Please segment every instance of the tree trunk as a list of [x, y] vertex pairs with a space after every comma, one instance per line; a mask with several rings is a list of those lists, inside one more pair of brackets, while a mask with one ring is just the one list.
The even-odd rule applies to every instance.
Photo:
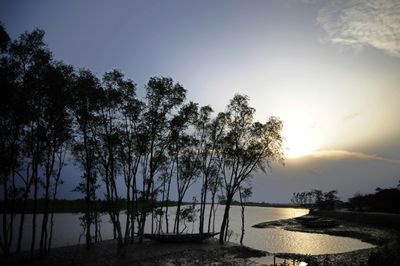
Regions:
[[128, 180], [128, 184], [126, 187], [127, 191], [126, 206], [126, 213], [127, 211], [126, 218], [125, 232], [124, 239], [124, 244], [125, 246], [128, 244], [129, 240], [129, 232], [130, 224], [131, 220], [130, 217], [132, 214], [132, 208], [130, 205], [131, 200], [130, 197], [130, 190], [129, 186], [130, 184], [130, 180]]
[[36, 239], [36, 224], [37, 206], [37, 200], [38, 184], [39, 180], [37, 171], [37, 167], [36, 165], [34, 172], [35, 170], [34, 185], [34, 204], [33, 208], [32, 227], [32, 235], [30, 253], [30, 258], [33, 259], [34, 255], [34, 251]]
[[8, 257], [10, 252], [9, 241], [9, 232], [7, 226], [7, 213], [6, 209], [8, 204], [8, 175], [9, 174], [5, 173], [4, 180], [3, 188], [4, 198], [4, 203], [5, 207], [3, 208], [2, 215], [2, 221], [3, 225], [2, 227], [4, 240], [0, 241], [1, 247], [3, 251], [4, 257]]
[[219, 241], [220, 244], [224, 244], [226, 237], [226, 231], [227, 233], [229, 215], [230, 207], [232, 198], [228, 195], [228, 199], [227, 197], [224, 213], [224, 214], [220, 230], [220, 234]]
[[[214, 194], [213, 192], [211, 200], [212, 199], [209, 213], [208, 226], [208, 233], [210, 233], [211, 223], [212, 214], [215, 213], [214, 206], [215, 196], [215, 192]], [[213, 225], [213, 233], [214, 231], [214, 223]], [[214, 215], [215, 217], [215, 214]]]
[[172, 165], [171, 173], [169, 177], [167, 189], [166, 204], [165, 218], [166, 222], [166, 229], [167, 235], [169, 232], [169, 217], [168, 213], [169, 205], [169, 200], [170, 190], [172, 179], [172, 171], [173, 167]]
[[42, 256], [44, 252], [45, 254], [47, 250], [47, 244], [48, 234], [47, 227], [48, 223], [49, 205], [49, 193], [50, 181], [50, 177], [47, 172], [46, 174], [45, 193], [45, 203], [42, 221], [41, 233], [40, 240], [40, 253]]
[[137, 181], [136, 177], [138, 168], [141, 160], [141, 157], [139, 156], [136, 161], [136, 162], [133, 174], [132, 194], [132, 204], [133, 212], [131, 218], [132, 220], [131, 225], [132, 223], [131, 238], [131, 244], [135, 243], [134, 242], [135, 234], [135, 218], [137, 221], [138, 209], [137, 190]]
[[204, 229], [205, 203], [207, 191], [207, 185], [206, 178], [207, 177], [203, 176], [204, 180], [203, 181], [203, 185], [201, 190], [200, 201], [200, 209], [199, 226], [199, 233], [202, 234]]
[[90, 217], [91, 213], [90, 212], [91, 208], [90, 206], [91, 202], [90, 197], [90, 180], [89, 173], [87, 173], [86, 179], [87, 177], [86, 184], [86, 214], [85, 218], [86, 226], [86, 249], [90, 249], [91, 243], [91, 221]]
[[23, 200], [23, 204], [21, 213], [21, 217], [18, 234], [17, 248], [16, 253], [19, 254], [21, 250], [22, 237], [23, 233], [24, 225], [25, 215], [27, 200], [27, 196], [25, 195]]
[[179, 230], [180, 217], [181, 203], [182, 203], [181, 200], [178, 200], [176, 213], [175, 224], [175, 233], [178, 234], [180, 233]]
[[241, 207], [241, 223], [242, 221], [241, 233], [240, 244], [243, 245], [243, 240], [245, 231], [244, 224], [245, 223], [244, 216], [245, 206], [239, 189], [239, 195]]

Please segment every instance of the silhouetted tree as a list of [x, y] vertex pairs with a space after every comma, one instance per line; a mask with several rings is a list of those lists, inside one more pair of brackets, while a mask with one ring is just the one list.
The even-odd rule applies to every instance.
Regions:
[[217, 193], [222, 187], [222, 176], [220, 175], [221, 167], [221, 160], [217, 159], [217, 162], [211, 170], [209, 176], [209, 184], [208, 188], [210, 193], [211, 193], [211, 202], [208, 221], [208, 233], [210, 232], [211, 228], [211, 220], [212, 222], [212, 232], [215, 232], [215, 213], [216, 215], [215, 201]]
[[330, 209], [330, 210], [334, 209], [335, 205], [339, 200], [338, 195], [337, 197], [338, 191], [336, 190], [332, 190], [325, 193], [324, 194], [324, 201], [319, 204], [318, 206], [321, 208], [326, 209]]
[[[26, 107], [23, 100], [22, 85], [18, 80], [19, 76], [18, 71], [15, 71], [15, 66], [18, 66], [13, 55], [13, 51], [10, 51], [11, 40], [2, 24], [0, 24], [0, 49], [1, 53], [0, 62], [0, 121], [0, 184], [2, 187], [3, 199], [5, 206], [10, 204], [14, 205], [20, 193], [15, 186], [16, 176], [21, 165], [21, 143], [23, 135], [23, 127], [26, 122], [26, 117], [25, 113]], [[0, 237], [0, 246], [5, 256], [9, 255], [13, 237], [13, 229], [15, 213], [11, 209], [11, 213], [7, 213], [6, 208], [2, 209], [2, 225]]]
[[326, 192], [321, 191], [323, 190], [314, 189], [312, 189], [314, 190], [301, 192], [293, 193], [293, 196], [291, 200], [293, 203], [298, 204], [303, 207], [323, 209], [334, 209], [335, 205], [339, 202], [340, 202], [339, 198], [337, 196], [338, 192], [337, 190], [333, 190]]
[[[169, 232], [168, 210], [171, 186], [176, 180], [177, 192], [177, 208], [174, 230], [177, 234], [181, 233], [180, 222], [184, 223], [185, 231], [189, 221], [193, 225], [197, 218], [196, 199], [190, 207], [182, 207], [185, 195], [189, 188], [197, 179], [201, 178], [199, 233], [204, 233], [207, 198], [211, 197], [211, 206], [208, 218], [208, 233], [215, 224], [215, 197], [224, 197], [225, 207], [220, 238], [221, 244], [226, 240], [229, 226], [229, 210], [234, 197], [239, 195], [242, 205], [242, 243], [244, 231], [244, 203], [252, 191], [242, 187], [256, 170], [266, 171], [273, 160], [282, 160], [281, 137], [282, 122], [273, 116], [264, 124], [253, 121], [254, 109], [249, 106], [247, 96], [235, 95], [228, 106], [226, 112], [219, 113], [215, 118], [211, 117], [213, 110], [208, 106], [200, 107], [192, 102], [185, 104], [186, 90], [170, 78], [153, 77], [147, 82], [144, 103], [136, 98], [136, 85], [117, 70], [105, 73], [101, 80], [88, 70], [75, 71], [74, 67], [55, 61], [43, 40], [45, 32], [38, 30], [23, 34], [13, 42], [0, 22], [0, 183], [4, 199], [0, 245], [4, 255], [10, 254], [13, 241], [14, 209], [18, 201], [22, 202], [22, 210], [17, 241], [17, 253], [21, 248], [27, 202], [32, 199], [32, 235], [29, 254], [33, 257], [39, 237], [40, 254], [50, 251], [53, 233], [55, 204], [67, 153], [72, 153], [74, 162], [82, 169], [82, 177], [76, 189], [84, 195], [85, 211], [81, 221], [87, 249], [100, 238], [100, 219], [97, 193], [101, 180], [105, 189], [103, 209], [107, 211], [113, 224], [114, 232], [118, 245], [118, 251], [129, 242], [133, 243], [136, 221], [140, 243], [143, 237], [147, 217], [150, 213], [152, 218], [151, 229], [153, 233], [156, 220], [156, 231], [161, 232], [163, 215]], [[121, 226], [120, 213], [123, 198], [117, 180], [122, 177], [126, 187], [126, 217], [125, 232]], [[40, 228], [37, 226], [38, 200], [43, 195], [43, 217]], [[300, 194], [302, 202], [309, 203], [313, 194]], [[161, 194], [161, 206], [156, 202]], [[333, 201], [331, 194], [325, 196]]]
[[395, 188], [381, 189], [375, 191], [377, 192], [370, 194], [365, 195], [357, 194], [349, 199], [350, 208], [354, 210], [365, 211], [389, 212], [393, 212], [397, 213], [400, 212], [400, 208], [398, 203], [400, 199], [400, 191], [396, 186]]
[[[90, 71], [85, 70], [81, 70], [76, 80], [72, 95], [73, 99], [72, 113], [74, 118], [74, 123], [75, 137], [73, 145], [73, 152], [75, 159], [79, 164], [83, 172], [82, 179], [77, 189], [85, 195], [86, 209], [83, 217], [86, 240], [86, 248], [89, 249], [92, 241], [91, 230], [91, 226], [94, 222], [96, 226], [97, 213], [94, 206], [96, 200], [97, 178], [96, 163], [98, 159], [96, 157], [95, 138], [93, 130], [95, 119], [95, 114], [99, 109], [99, 100], [101, 91], [99, 81]], [[95, 239], [98, 237], [95, 234]]]
[[153, 191], [156, 174], [162, 169], [166, 159], [165, 155], [169, 140], [169, 133], [168, 122], [173, 110], [181, 105], [185, 98], [186, 90], [179, 84], [174, 84], [171, 78], [152, 77], [149, 81], [146, 87], [145, 107], [142, 122], [142, 126], [144, 134], [143, 142], [146, 143], [147, 149], [142, 161], [143, 183], [142, 188], [142, 202], [139, 209], [140, 213], [138, 223], [139, 242], [142, 242], [143, 235], [146, 217], [149, 212], [149, 204], [155, 200]]
[[136, 217], [136, 212], [137, 208], [136, 204], [137, 194], [137, 175], [141, 158], [144, 153], [145, 149], [141, 143], [140, 139], [141, 137], [139, 128], [142, 109], [143, 109], [143, 103], [136, 98], [136, 85], [130, 80], [120, 80], [119, 84], [122, 95], [121, 100], [121, 122], [119, 136], [120, 139], [118, 149], [119, 161], [126, 188], [126, 219], [124, 239], [125, 246], [129, 241], [133, 243], [135, 228], [134, 222]]
[[173, 159], [176, 166], [175, 175], [176, 173], [177, 195], [177, 207], [175, 221], [175, 232], [179, 235], [180, 215], [180, 211], [183, 199], [189, 187], [195, 182], [200, 170], [200, 162], [197, 150], [196, 140], [188, 131], [190, 126], [196, 121], [198, 113], [197, 112], [197, 105], [191, 102], [182, 106], [177, 115], [173, 117], [170, 124], [171, 136], [169, 145], [171, 146]]
[[[195, 197], [193, 197], [192, 202], [192, 204], [183, 208], [181, 212], [179, 214], [180, 216], [179, 220], [183, 222], [184, 227], [182, 230], [183, 233], [186, 229], [187, 231], [187, 226], [186, 222], [192, 223], [192, 234], [194, 230], [194, 224], [197, 219], [197, 212], [200, 211], [196, 209], [196, 202], [197, 202]], [[178, 235], [181, 232], [177, 232]]]
[[231, 101], [227, 108], [227, 115], [226, 131], [222, 151], [223, 157], [222, 172], [224, 179], [224, 190], [226, 198], [225, 208], [220, 233], [220, 244], [226, 241], [229, 217], [229, 212], [232, 200], [242, 183], [250, 178], [252, 173], [258, 170], [266, 172], [266, 168], [269, 167], [271, 160], [282, 160], [282, 138], [281, 134], [282, 128], [282, 123], [277, 117], [272, 117], [264, 124], [257, 122], [253, 122], [253, 117], [255, 109], [250, 107], [248, 102], [249, 100], [247, 96], [239, 95], [235, 95]]
[[21, 216], [18, 233], [16, 253], [20, 252], [24, 227], [26, 203], [31, 195], [33, 197], [32, 218], [32, 235], [30, 249], [31, 258], [33, 258], [37, 236], [37, 222], [38, 198], [43, 189], [44, 204], [43, 209], [43, 216], [40, 234], [40, 253], [44, 254], [50, 249], [51, 235], [48, 231], [49, 216], [51, 212], [50, 200], [56, 196], [63, 163], [56, 165], [57, 158], [66, 152], [65, 146], [69, 138], [69, 116], [67, 111], [69, 102], [69, 90], [72, 83], [73, 68], [53, 60], [52, 55], [43, 41], [44, 32], [40, 30], [35, 30], [30, 33], [24, 33], [16, 41], [11, 41], [2, 25], [0, 30], [1, 62], [1, 75], [2, 101], [1, 118], [0, 156], [6, 156], [1, 158], [0, 177], [4, 185], [4, 200], [7, 210], [11, 211], [8, 222], [5, 209], [3, 213], [3, 224], [7, 229], [3, 227], [4, 241], [0, 238], [0, 242], [5, 254], [9, 253], [12, 240], [13, 220], [15, 216], [14, 210], [17, 200], [22, 203]]
[[239, 187], [239, 196], [241, 208], [241, 220], [242, 224], [241, 233], [240, 243], [242, 246], [245, 230], [245, 215], [244, 217], [245, 209], [245, 204], [247, 200], [251, 197], [252, 193], [252, 188], [250, 187], [243, 187], [245, 188]]
[[123, 90], [128, 90], [134, 92], [134, 86], [131, 80], [124, 80], [123, 75], [120, 71], [115, 70], [111, 72], [105, 73], [102, 80], [101, 93], [99, 96], [99, 107], [95, 115], [95, 122], [92, 131], [94, 132], [93, 136], [96, 152], [98, 171], [105, 185], [106, 191], [105, 195], [107, 202], [107, 210], [114, 228], [114, 232], [117, 239], [119, 253], [123, 245], [124, 238], [121, 226], [119, 214], [120, 210], [117, 205], [120, 199], [117, 184], [117, 180], [121, 165], [121, 161], [119, 157], [118, 149], [121, 145], [121, 130], [123, 118], [121, 111], [123, 107], [123, 97], [127, 95]]
[[71, 123], [68, 111], [68, 107], [70, 104], [70, 93], [73, 77], [73, 68], [69, 66], [65, 66], [61, 62], [47, 68], [42, 85], [46, 85], [44, 95], [42, 99], [42, 104], [44, 108], [42, 122], [46, 127], [44, 142], [44, 149], [42, 166], [44, 178], [43, 182], [44, 190], [44, 207], [41, 231], [40, 244], [40, 253], [45, 253], [50, 249], [49, 242], [48, 224], [50, 211], [50, 199], [55, 197], [62, 168], [64, 166], [62, 158], [65, 156], [66, 150], [65, 146], [70, 139], [70, 127]]
[[[215, 119], [211, 119], [212, 108], [208, 106], [205, 106], [201, 108], [200, 107], [199, 116], [195, 124], [196, 133], [198, 142], [198, 150], [201, 160], [201, 170], [202, 184], [200, 202], [199, 232], [203, 233], [204, 229], [205, 215], [205, 209], [207, 198], [207, 193], [210, 189], [210, 180], [215, 173], [219, 172], [221, 163], [220, 156], [217, 151], [221, 142], [224, 130], [224, 116], [221, 112]], [[217, 185], [218, 182], [214, 182], [213, 185]]]

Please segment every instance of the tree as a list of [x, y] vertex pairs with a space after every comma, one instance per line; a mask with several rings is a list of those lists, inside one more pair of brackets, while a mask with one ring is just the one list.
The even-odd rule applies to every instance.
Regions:
[[155, 200], [154, 185], [156, 175], [162, 168], [166, 160], [166, 150], [168, 146], [169, 138], [169, 133], [168, 122], [173, 111], [183, 103], [186, 95], [186, 90], [178, 83], [174, 84], [172, 78], [158, 77], [154, 77], [149, 80], [146, 89], [145, 106], [141, 126], [144, 133], [141, 141], [146, 144], [146, 151], [143, 157], [141, 166], [143, 174], [142, 181], [142, 203], [139, 207], [140, 213], [138, 223], [139, 242], [142, 242], [145, 223], [147, 215], [151, 206], [149, 204]]
[[337, 197], [338, 191], [336, 190], [332, 190], [325, 193], [324, 194], [324, 200], [321, 207], [324, 209], [334, 209], [335, 205], [339, 200], [338, 195]]
[[[124, 240], [124, 244], [127, 245], [128, 241], [133, 243], [135, 230], [134, 221], [135, 221], [137, 206], [137, 175], [141, 158], [144, 153], [145, 149], [141, 143], [140, 127], [139, 129], [141, 115], [143, 108], [143, 103], [136, 98], [136, 85], [130, 80], [118, 80], [119, 86], [122, 94], [121, 101], [121, 120], [120, 131], [118, 134], [120, 139], [118, 148], [119, 160], [126, 188], [126, 220]], [[118, 76], [122, 78], [122, 74]]]
[[[10, 50], [11, 40], [2, 24], [0, 24], [0, 49], [1, 53], [0, 62], [0, 85], [1, 89], [0, 104], [0, 185], [2, 186], [3, 200], [6, 207], [9, 204], [15, 205], [15, 203], [19, 194], [15, 186], [16, 176], [21, 165], [21, 157], [22, 149], [21, 145], [23, 134], [23, 127], [26, 122], [25, 118], [27, 117], [25, 113], [26, 108], [23, 96], [21, 83], [17, 82], [19, 74], [15, 69], [16, 62], [14, 60], [13, 54]], [[2, 234], [0, 234], [0, 246], [5, 256], [9, 255], [13, 237], [13, 228], [15, 215], [12, 211], [14, 208], [11, 209], [11, 213], [7, 213], [5, 208], [2, 209]]]
[[260, 170], [266, 172], [266, 168], [270, 167], [270, 163], [274, 160], [282, 160], [282, 123], [277, 117], [272, 117], [264, 124], [257, 122], [253, 122], [253, 117], [255, 110], [248, 105], [249, 97], [241, 95], [235, 95], [228, 106], [226, 114], [227, 118], [225, 139], [223, 140], [222, 157], [222, 174], [224, 178], [224, 190], [226, 201], [224, 213], [220, 231], [220, 243], [223, 244], [226, 239], [226, 233], [228, 228], [229, 212], [232, 200], [243, 182], [249, 179], [255, 171]]
[[49, 129], [49, 125], [46, 120], [45, 115], [45, 103], [47, 84], [43, 73], [47, 72], [50, 66], [51, 54], [47, 49], [43, 42], [44, 32], [37, 30], [29, 34], [25, 34], [21, 35], [19, 42], [15, 43], [12, 48], [22, 60], [21, 64], [22, 70], [24, 76], [22, 85], [27, 98], [27, 111], [29, 121], [26, 128], [25, 141], [25, 155], [30, 161], [29, 166], [31, 170], [29, 180], [33, 187], [33, 202], [32, 225], [32, 235], [30, 253], [33, 259], [36, 240], [37, 209], [39, 188], [41, 179], [40, 172], [40, 168], [44, 161], [44, 155], [46, 139]]
[[[115, 70], [104, 74], [102, 81], [101, 92], [99, 96], [99, 107], [94, 117], [95, 121], [92, 128], [96, 153], [98, 171], [105, 185], [106, 191], [105, 195], [107, 203], [107, 210], [114, 228], [115, 237], [117, 238], [118, 253], [120, 252], [124, 242], [124, 238], [120, 221], [118, 202], [121, 199], [118, 192], [117, 181], [121, 166], [121, 161], [118, 155], [123, 155], [119, 153], [117, 148], [121, 146], [123, 118], [121, 110], [124, 106], [123, 97], [128, 96], [132, 99], [131, 95], [127, 95], [126, 91], [135, 93], [133, 82], [130, 80], [124, 80], [123, 75], [120, 71]], [[128, 177], [132, 178], [130, 172]], [[125, 236], [129, 234], [125, 231]]]
[[220, 170], [221, 164], [217, 164], [210, 172], [209, 185], [209, 191], [211, 194], [211, 204], [209, 213], [208, 224], [208, 233], [210, 233], [211, 231], [211, 219], [212, 221], [212, 232], [216, 232], [215, 231], [215, 213], [216, 215], [215, 201], [216, 195], [219, 189], [222, 188], [222, 179], [220, 175]]
[[[211, 182], [212, 182], [211, 178], [215, 177], [216, 172], [218, 172], [221, 164], [219, 159], [221, 159], [217, 151], [224, 131], [224, 117], [223, 113], [219, 113], [215, 119], [211, 119], [212, 108], [208, 106], [203, 106], [200, 110], [198, 118], [195, 124], [196, 133], [198, 142], [198, 150], [201, 161], [201, 170], [202, 184], [200, 202], [200, 209], [199, 232], [203, 234], [205, 218], [205, 209], [207, 198], [207, 192], [210, 190], [214, 192], [212, 202], [215, 198], [216, 187], [210, 188]], [[214, 181], [213, 185], [215, 186], [219, 183]], [[211, 210], [210, 211], [210, 217], [211, 215]]]
[[[182, 230], [183, 233], [186, 229], [187, 231], [187, 226], [186, 222], [192, 223], [192, 234], [194, 230], [194, 226], [196, 219], [197, 221], [197, 212], [200, 211], [196, 209], [196, 202], [197, 202], [195, 197], [193, 197], [192, 202], [192, 204], [182, 209], [182, 210], [179, 214], [180, 218], [178, 219], [183, 222], [184, 227]], [[181, 232], [175, 232], [178, 234]]]
[[315, 208], [324, 209], [333, 209], [335, 205], [339, 200], [337, 196], [337, 190], [327, 191], [329, 192], [323, 192], [322, 190], [314, 189], [312, 189], [314, 190], [301, 192], [293, 193], [293, 196], [291, 200], [294, 203], [298, 204], [303, 207]]
[[180, 215], [180, 211], [183, 199], [189, 187], [195, 182], [200, 170], [200, 162], [196, 148], [196, 140], [188, 131], [189, 127], [196, 121], [198, 113], [197, 112], [197, 105], [192, 102], [182, 106], [177, 115], [173, 117], [170, 124], [171, 134], [170, 142], [171, 152], [176, 168], [176, 180], [178, 197], [175, 224], [175, 232], [179, 235]]
[[[5, 254], [9, 253], [12, 239], [13, 221], [15, 215], [14, 210], [17, 201], [22, 202], [22, 210], [17, 241], [16, 253], [20, 251], [25, 219], [25, 209], [29, 197], [33, 196], [32, 223], [32, 234], [30, 252], [33, 259], [37, 236], [40, 235], [40, 253], [44, 255], [50, 248], [52, 234], [48, 232], [48, 224], [51, 211], [50, 200], [56, 196], [62, 168], [65, 163], [57, 163], [59, 157], [65, 155], [65, 147], [69, 138], [69, 116], [67, 108], [69, 103], [69, 91], [73, 74], [73, 68], [53, 60], [52, 55], [43, 41], [44, 32], [40, 30], [22, 34], [17, 40], [12, 42], [2, 26], [0, 30], [1, 52], [1, 76], [2, 98], [5, 102], [1, 104], [1, 129], [0, 146], [1, 157], [0, 177], [4, 185], [5, 204], [11, 212], [10, 219], [7, 219], [4, 209], [3, 216], [3, 225], [7, 227], [3, 232], [5, 237], [4, 244], [0, 237], [0, 242]], [[37, 222], [38, 200], [43, 187], [44, 201], [43, 216], [40, 234], [37, 234]]]
[[239, 187], [239, 196], [241, 208], [241, 217], [242, 225], [240, 243], [242, 246], [243, 242], [243, 241], [245, 230], [244, 225], [245, 227], [245, 221], [244, 217], [245, 209], [245, 204], [247, 200], [251, 197], [252, 193], [252, 188], [250, 187]]
[[48, 68], [45, 74], [46, 89], [42, 104], [44, 106], [42, 123], [45, 124], [44, 156], [42, 164], [44, 175], [43, 185], [44, 187], [44, 208], [41, 231], [40, 244], [40, 254], [46, 253], [50, 248], [50, 235], [48, 231], [48, 226], [50, 210], [50, 201], [53, 197], [53, 205], [57, 192], [57, 188], [60, 182], [60, 177], [62, 169], [64, 165], [64, 159], [66, 151], [66, 146], [71, 137], [70, 120], [68, 109], [70, 102], [70, 89], [74, 75], [73, 67], [58, 63]]
[[[79, 164], [83, 172], [82, 179], [77, 189], [85, 195], [86, 209], [83, 217], [83, 221], [86, 239], [86, 248], [89, 249], [92, 241], [91, 230], [91, 224], [96, 223], [97, 215], [94, 206], [96, 200], [97, 178], [97, 172], [95, 168], [98, 158], [96, 158], [95, 139], [94, 133], [92, 129], [95, 122], [95, 114], [99, 108], [99, 100], [100, 89], [99, 80], [89, 71], [85, 70], [81, 70], [74, 84], [75, 85], [72, 93], [73, 103], [71, 110], [74, 120], [74, 124], [75, 138], [73, 144], [73, 152], [75, 159]], [[98, 237], [95, 234], [95, 239]]]

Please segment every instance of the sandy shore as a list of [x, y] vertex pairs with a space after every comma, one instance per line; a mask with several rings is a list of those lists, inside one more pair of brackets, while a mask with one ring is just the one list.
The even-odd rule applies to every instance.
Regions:
[[375, 245], [376, 247], [369, 249], [358, 250], [350, 252], [334, 254], [316, 255], [308, 255], [284, 253], [276, 254], [279, 257], [289, 259], [294, 259], [313, 263], [317, 265], [366, 265], [371, 252], [375, 252], [395, 242], [400, 236], [399, 232], [395, 230], [379, 227], [375, 227], [359, 223], [350, 222], [343, 220], [329, 218], [333, 220], [336, 220], [339, 225], [335, 227], [319, 229], [306, 227], [300, 224], [294, 219], [287, 219], [260, 223], [252, 226], [258, 228], [280, 228], [285, 230], [302, 232], [326, 234], [337, 236], [350, 237], [358, 239]]

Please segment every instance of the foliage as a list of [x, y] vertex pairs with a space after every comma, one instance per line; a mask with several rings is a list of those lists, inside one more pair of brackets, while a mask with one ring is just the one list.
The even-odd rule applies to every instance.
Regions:
[[[251, 189], [243, 189], [256, 171], [267, 172], [272, 161], [282, 161], [282, 121], [272, 116], [264, 123], [252, 121], [256, 109], [250, 107], [248, 95], [235, 95], [225, 111], [214, 115], [211, 106], [201, 106], [186, 99], [186, 89], [168, 77], [151, 77], [145, 87], [145, 97], [138, 100], [136, 84], [119, 70], [112, 70], [99, 77], [87, 69], [77, 69], [54, 59], [44, 40], [44, 31], [38, 29], [24, 33], [16, 40], [11, 39], [1, 23], [0, 28], [0, 85], [2, 89], [0, 97], [0, 182], [3, 198], [1, 203], [3, 220], [0, 245], [5, 255], [9, 255], [16, 240], [19, 253], [25, 224], [24, 219], [26, 213], [32, 213], [31, 257], [40, 238], [40, 254], [46, 254], [51, 248], [54, 212], [62, 210], [83, 210], [81, 221], [87, 248], [100, 239], [99, 214], [106, 210], [113, 225], [114, 236], [118, 241], [118, 252], [138, 235], [141, 242], [147, 218], [152, 217], [151, 226], [154, 233], [154, 219], [161, 233], [161, 219], [165, 217], [168, 231], [168, 208], [171, 204], [170, 194], [171, 186], [177, 191], [175, 232], [180, 234], [179, 221], [193, 223], [199, 218], [199, 232], [203, 233], [206, 216], [205, 207], [208, 198], [212, 203], [208, 218], [208, 231], [211, 231], [211, 218], [215, 216], [215, 200], [224, 197], [226, 202], [222, 234], [229, 233], [229, 209], [234, 197], [238, 196], [245, 201], [251, 196]], [[68, 203], [57, 199], [58, 190], [65, 177], [62, 171], [67, 158], [82, 171], [74, 191], [82, 193], [84, 200]], [[196, 209], [194, 203], [188, 207], [183, 207], [186, 193], [193, 183], [201, 181], [200, 212]], [[21, 213], [18, 237], [12, 237], [14, 221], [17, 212]], [[124, 229], [119, 219], [121, 209], [126, 209], [126, 221]], [[43, 220], [36, 219], [38, 212], [43, 212]], [[121, 184], [126, 185], [122, 191]]]
[[326, 192], [316, 189], [312, 189], [314, 190], [308, 191], [293, 193], [293, 198], [292, 196], [291, 202], [299, 205], [303, 207], [316, 208], [321, 209], [330, 210], [334, 209], [336, 205], [341, 202], [337, 196], [338, 192], [337, 190], [333, 190]]
[[221, 161], [222, 159], [221, 173], [223, 176], [223, 188], [226, 199], [226, 205], [220, 232], [220, 243], [224, 242], [229, 223], [229, 209], [233, 199], [242, 184], [250, 179], [252, 174], [256, 171], [260, 170], [266, 173], [267, 168], [270, 168], [270, 163], [275, 160], [281, 161], [283, 157], [282, 150], [282, 137], [281, 133], [283, 125], [281, 121], [275, 117], [270, 117], [268, 121], [264, 124], [257, 122], [253, 122], [253, 117], [255, 109], [249, 106], [249, 98], [244, 95], [235, 95], [227, 107], [224, 120], [225, 124], [224, 135], [221, 145]]
[[396, 188], [392, 188], [384, 189], [378, 188], [375, 193], [365, 195], [357, 194], [349, 199], [349, 205], [352, 210], [361, 210], [381, 212], [389, 212], [400, 213], [400, 207], [398, 203], [400, 201], [400, 190], [397, 186]]

